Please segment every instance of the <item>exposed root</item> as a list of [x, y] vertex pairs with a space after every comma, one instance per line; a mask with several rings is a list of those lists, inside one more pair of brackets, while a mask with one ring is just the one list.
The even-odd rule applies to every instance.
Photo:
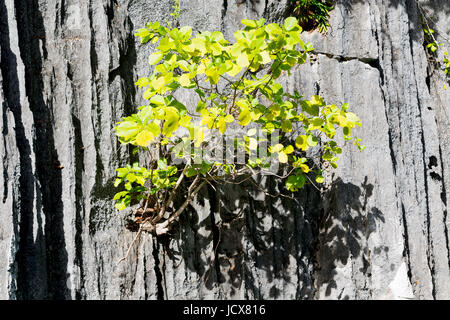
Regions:
[[[197, 178], [194, 182], [189, 189], [188, 196], [183, 204], [166, 220], [162, 222], [153, 222], [158, 220], [154, 219], [154, 215], [158, 213], [158, 210], [154, 208], [147, 208], [147, 202], [144, 208], [140, 208], [133, 211], [135, 218], [134, 225], [140, 225], [136, 236], [133, 241], [130, 245], [125, 256], [117, 262], [117, 266], [123, 261], [127, 259], [135, 243], [143, 232], [147, 232], [151, 234], [156, 236], [160, 236], [168, 234], [170, 230], [170, 224], [177, 220], [180, 215], [194, 198], [195, 196], [207, 182], [206, 179], [202, 182]], [[161, 212], [159, 210], [159, 215]], [[172, 201], [173, 199], [168, 200]]]

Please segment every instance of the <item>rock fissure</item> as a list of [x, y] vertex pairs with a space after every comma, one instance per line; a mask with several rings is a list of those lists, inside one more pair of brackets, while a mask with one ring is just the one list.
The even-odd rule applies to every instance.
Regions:
[[[327, 216], [319, 227], [316, 219], [327, 196], [302, 191], [298, 196], [299, 204], [290, 206], [286, 200], [274, 201], [257, 192], [250, 195], [236, 188], [216, 205], [213, 192], [199, 195], [187, 215], [179, 220], [180, 236], [162, 249], [155, 236], [144, 234], [149, 243], [139, 245], [139, 264], [131, 258], [119, 268], [113, 268], [120, 253], [126, 250], [131, 232], [124, 229], [127, 216], [116, 213], [112, 199], [116, 165], [140, 159], [118, 144], [112, 129], [121, 116], [128, 115], [143, 103], [133, 82], [151, 71], [146, 61], [152, 46], [142, 46], [134, 39], [133, 32], [148, 21], [164, 21], [172, 11], [173, 1], [120, 0], [95, 2], [5, 0], [0, 2], [0, 55], [1, 155], [0, 250], [8, 254], [0, 256], [0, 298], [38, 298], [113, 299], [234, 298], [334, 299], [387, 297], [400, 298], [410, 294], [386, 291], [406, 263], [406, 282], [412, 282], [415, 296], [422, 298], [444, 298], [450, 260], [447, 203], [448, 193], [448, 126], [443, 115], [450, 114], [448, 95], [438, 74], [422, 66], [423, 31], [418, 23], [419, 11], [411, 1], [337, 1], [336, 10], [330, 11], [329, 36], [324, 36], [315, 31], [302, 34], [317, 50], [316, 63], [304, 65], [283, 80], [289, 88], [307, 96], [319, 93], [330, 103], [347, 103], [362, 119], [364, 127], [355, 129], [367, 147], [367, 151], [343, 157], [338, 171], [329, 177], [335, 200], [324, 209]], [[277, 21], [289, 13], [287, 1], [232, 2], [228, 0], [194, 1], [182, 5], [180, 25], [188, 23], [196, 30], [223, 30], [229, 39], [243, 18]], [[446, 32], [450, 23], [445, 0], [420, 0], [439, 31]], [[251, 197], [243, 221], [224, 224], [221, 236], [215, 224], [241, 211], [231, 205], [233, 196]], [[371, 196], [361, 202], [362, 184], [366, 176], [374, 186]], [[217, 260], [211, 274], [212, 283], [198, 283], [208, 269], [208, 257]], [[194, 98], [180, 92], [180, 97], [188, 104]], [[230, 212], [219, 212], [219, 206], [226, 206]], [[428, 169], [434, 155], [437, 164]], [[217, 254], [211, 255], [217, 245]]]

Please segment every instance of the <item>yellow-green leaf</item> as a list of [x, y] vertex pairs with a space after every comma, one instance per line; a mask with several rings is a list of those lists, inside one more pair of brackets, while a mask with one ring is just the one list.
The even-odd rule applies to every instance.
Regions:
[[229, 75], [233, 77], [237, 75], [242, 69], [241, 67], [235, 64], [233, 64], [233, 66], [231, 70], [227, 72]]
[[146, 100], [150, 99], [154, 94], [155, 96], [155, 93], [153, 89], [151, 88], [149, 88], [144, 92], [143, 97]]
[[243, 19], [242, 21], [241, 19], [241, 23], [245, 25], [250, 27], [255, 28], [257, 27], [257, 25], [256, 21], [247, 19]]
[[124, 121], [119, 124], [115, 129], [118, 136], [123, 138], [127, 140], [135, 136], [139, 130], [139, 127], [137, 123], [133, 121]]
[[288, 17], [284, 22], [284, 26], [287, 31], [289, 31], [293, 29], [297, 24], [298, 20], [294, 17]]
[[153, 65], [157, 63], [162, 60], [163, 56], [163, 53], [159, 51], [150, 55], [148, 61], [150, 65]]
[[150, 85], [155, 91], [159, 91], [165, 84], [165, 78], [163, 77], [159, 77], [159, 78], [152, 80]]
[[304, 173], [308, 173], [310, 170], [309, 166], [305, 164], [300, 164], [300, 166], [299, 166]]
[[337, 115], [335, 119], [335, 120], [339, 125], [339, 126], [343, 127], [347, 126], [347, 118], [341, 115]]
[[138, 112], [138, 116], [141, 120], [143, 125], [145, 125], [152, 119], [153, 111], [151, 106], [143, 106], [141, 110]]
[[318, 144], [318, 140], [316, 136], [312, 135], [309, 135], [307, 139], [307, 144], [312, 147], [316, 146]]
[[325, 103], [323, 98], [317, 95], [313, 95], [312, 97], [311, 95], [311, 99], [310, 101], [313, 105], [324, 106], [325, 106]]
[[205, 125], [205, 124], [211, 129], [214, 123], [214, 119], [216, 119], [207, 111], [209, 110], [203, 109], [201, 112], [202, 118], [201, 125]]
[[294, 150], [294, 149], [292, 145], [288, 145], [284, 150], [284, 153], [289, 154], [291, 154]]
[[159, 136], [161, 132], [159, 125], [153, 122], [151, 122], [145, 126], [146, 130], [150, 131], [155, 137]]
[[282, 151], [284, 148], [285, 147], [281, 144], [277, 144], [271, 148], [271, 152], [273, 153], [277, 153]]
[[226, 127], [227, 129], [226, 123], [223, 117], [219, 118], [217, 126], [220, 132], [223, 134], [226, 132]]
[[180, 126], [187, 127], [189, 127], [191, 123], [191, 119], [193, 119], [189, 116], [185, 116], [181, 118], [179, 122]]
[[357, 115], [351, 112], [347, 112], [349, 113], [346, 113], [346, 117], [348, 121], [355, 123], [360, 122], [360, 120], [358, 116], [355, 116]]
[[147, 147], [150, 143], [155, 137], [151, 132], [147, 130], [142, 130], [136, 137], [136, 144], [143, 147]]
[[248, 125], [251, 121], [252, 120], [250, 111], [247, 109], [243, 109], [239, 115], [239, 124], [243, 126], [244, 126]]
[[179, 124], [179, 117], [178, 110], [175, 108], [171, 107], [167, 107], [164, 111], [165, 111], [165, 122], [163, 128], [163, 134], [167, 136], [170, 136], [172, 132], [173, 132], [178, 128]]
[[248, 66], [249, 65], [249, 61], [248, 56], [245, 52], [241, 52], [237, 58], [236, 63], [237, 61], [237, 64], [240, 68], [244, 68]]
[[218, 68], [208, 68], [205, 72], [206, 76], [208, 76], [210, 80], [213, 84], [216, 84], [218, 82], [220, 74], [219, 73], [217, 69]]
[[224, 118], [225, 122], [230, 123], [234, 121], [235, 120], [233, 116], [232, 115], [228, 115]]
[[270, 57], [270, 55], [268, 51], [263, 51], [259, 53], [262, 58], [262, 63], [265, 64], [269, 63], [273, 60]]
[[199, 147], [203, 141], [204, 139], [204, 128], [202, 127], [198, 128], [197, 127], [194, 131], [195, 147]]
[[183, 75], [179, 77], [178, 82], [179, 82], [181, 86], [186, 87], [190, 86], [192, 83], [189, 77], [189, 75], [190, 74], [187, 73], [183, 74]]
[[164, 97], [160, 95], [156, 95], [151, 98], [150, 103], [157, 105], [165, 105]]
[[288, 161], [288, 155], [282, 151], [278, 153], [279, 162], [282, 163], [287, 163]]
[[249, 149], [252, 150], [256, 150], [258, 146], [258, 143], [256, 139], [254, 138], [249, 138]]

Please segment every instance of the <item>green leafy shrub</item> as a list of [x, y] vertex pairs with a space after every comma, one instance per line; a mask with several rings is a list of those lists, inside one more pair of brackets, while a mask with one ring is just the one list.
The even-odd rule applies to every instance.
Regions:
[[311, 30], [317, 27], [320, 32], [326, 32], [329, 25], [329, 12], [334, 9], [335, 1], [333, 0], [293, 0], [295, 3], [294, 13], [299, 20], [299, 24], [306, 30]]
[[[289, 73], [296, 66], [306, 62], [308, 55], [313, 49], [311, 43], [304, 43], [300, 37], [301, 29], [296, 18], [288, 17], [281, 26], [274, 23], [265, 25], [265, 20], [241, 20], [245, 28], [234, 33], [235, 43], [228, 42], [221, 32], [202, 32], [193, 36], [191, 27], [167, 28], [156, 22], [150, 23], [136, 32], [142, 43], [160, 43], [156, 51], [150, 55], [148, 61], [154, 68], [151, 75], [140, 78], [135, 84], [143, 90], [143, 97], [149, 104], [140, 107], [138, 112], [119, 121], [114, 130], [122, 144], [131, 144], [134, 148], [148, 153], [150, 160], [144, 168], [137, 164], [117, 169], [118, 177], [115, 184], [124, 188], [114, 196], [116, 207], [121, 210], [138, 202], [142, 206], [135, 213], [139, 215], [140, 229], [161, 235], [167, 233], [171, 223], [175, 221], [205, 184], [232, 183], [251, 179], [257, 174], [271, 173], [283, 180], [288, 191], [295, 192], [310, 183], [323, 183], [322, 166], [326, 163], [335, 168], [342, 149], [334, 139], [339, 128], [345, 140], [351, 140], [361, 151], [360, 139], [352, 139], [351, 132], [354, 127], [361, 125], [360, 120], [354, 113], [348, 111], [348, 105], [338, 106], [326, 103], [319, 95], [306, 99], [297, 92], [286, 92], [277, 80], [284, 73]], [[211, 147], [221, 154], [228, 152], [217, 141], [240, 129], [243, 133], [232, 138], [232, 146], [241, 150], [244, 156], [239, 160], [234, 150], [226, 162], [221, 157], [210, 160], [203, 156], [206, 148]], [[186, 93], [192, 92], [197, 100], [194, 104], [186, 105], [175, 97], [174, 91]], [[269, 171], [274, 162], [279, 165], [281, 174]], [[317, 160], [307, 154], [313, 148], [319, 150]], [[175, 207], [176, 199], [181, 200], [181, 205]]]

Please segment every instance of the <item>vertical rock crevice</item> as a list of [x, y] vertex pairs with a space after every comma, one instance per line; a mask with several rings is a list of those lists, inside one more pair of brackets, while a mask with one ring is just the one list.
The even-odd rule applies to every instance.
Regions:
[[[149, 20], [164, 20], [170, 13], [172, 1], [116, 0], [88, 1], [7, 0], [0, 3], [1, 57], [0, 95], [2, 126], [2, 196], [0, 224], [0, 246], [11, 255], [0, 258], [0, 298], [52, 298], [65, 299], [112, 298], [167, 299], [185, 297], [204, 298], [297, 299], [399, 298], [404, 296], [430, 299], [446, 297], [445, 287], [450, 266], [447, 204], [448, 172], [446, 127], [443, 115], [450, 109], [435, 74], [427, 70], [418, 10], [414, 1], [338, 1], [330, 17], [331, 27], [327, 36], [313, 32], [303, 33], [304, 40], [313, 42], [317, 51], [314, 59], [283, 79], [288, 87], [299, 91], [306, 96], [319, 93], [331, 104], [349, 102], [354, 111], [363, 118], [364, 127], [358, 131], [368, 150], [359, 154], [347, 148], [338, 171], [328, 176], [330, 188], [321, 192], [307, 189], [295, 195], [296, 200], [271, 198], [255, 189], [217, 187], [202, 193], [180, 220], [179, 233], [168, 243], [150, 237], [137, 248], [138, 258], [114, 266], [135, 235], [124, 228], [126, 217], [112, 207], [114, 167], [138, 159], [117, 142], [112, 129], [121, 116], [131, 114], [142, 101], [133, 83], [151, 69], [143, 59], [153, 47], [142, 46], [134, 40], [133, 31]], [[182, 4], [182, 18], [198, 29], [222, 29], [228, 38], [238, 27], [244, 11], [249, 18], [276, 21], [289, 14], [288, 1], [237, 2], [226, 0], [194, 0], [187, 5]], [[439, 19], [449, 19], [448, 12], [439, 12]], [[273, 192], [279, 187], [268, 183]]]

